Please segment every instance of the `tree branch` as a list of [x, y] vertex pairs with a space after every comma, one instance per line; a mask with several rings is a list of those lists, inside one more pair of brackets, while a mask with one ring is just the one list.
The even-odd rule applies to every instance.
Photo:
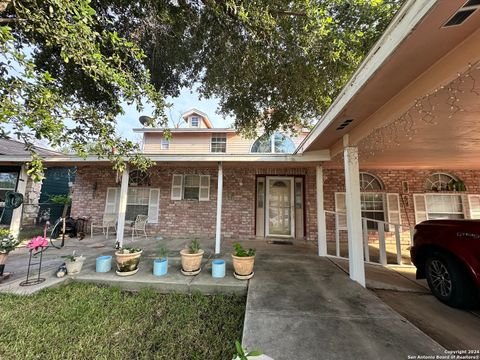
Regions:
[[307, 17], [306, 16], [308, 15], [304, 12], [302, 12], [283, 10], [272, 10], [272, 13], [277, 15], [286, 16]]
[[0, 24], [5, 24], [17, 22], [22, 22], [26, 21], [26, 19], [12, 18], [0, 18]]

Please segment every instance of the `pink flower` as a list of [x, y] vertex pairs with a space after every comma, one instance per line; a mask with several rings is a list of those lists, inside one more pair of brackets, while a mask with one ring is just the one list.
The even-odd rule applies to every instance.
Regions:
[[46, 247], [48, 246], [48, 242], [45, 237], [39, 236], [33, 238], [29, 241], [27, 245], [26, 245], [28, 249], [35, 249], [36, 252], [40, 247]]

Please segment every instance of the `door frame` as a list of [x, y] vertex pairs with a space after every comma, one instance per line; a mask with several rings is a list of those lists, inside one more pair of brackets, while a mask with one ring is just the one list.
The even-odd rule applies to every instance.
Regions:
[[[266, 176], [265, 193], [265, 236], [272, 237], [276, 237], [295, 238], [295, 199], [294, 195], [295, 177], [293, 176]], [[270, 196], [270, 179], [281, 180], [286, 180], [290, 181], [290, 217], [291, 221], [290, 226], [290, 235], [285, 235], [271, 234], [269, 227], [269, 218]]]

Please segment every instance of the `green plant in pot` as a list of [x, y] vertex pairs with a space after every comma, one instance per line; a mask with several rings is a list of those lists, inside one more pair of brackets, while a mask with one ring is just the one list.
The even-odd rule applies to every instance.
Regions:
[[158, 276], [162, 276], [167, 274], [168, 270], [168, 249], [163, 245], [161, 245], [158, 249], [157, 253], [157, 257], [154, 261], [153, 270], [154, 275]]
[[250, 248], [247, 250], [243, 248], [241, 244], [237, 243], [233, 243], [234, 252], [232, 255], [234, 269], [235, 271], [234, 275], [238, 278], [245, 279], [251, 278], [253, 275], [253, 270], [256, 253], [255, 249]]
[[257, 350], [249, 351], [244, 348], [243, 347], [239, 341], [237, 340], [235, 343], [235, 348], [236, 352], [235, 352], [233, 360], [248, 360], [252, 358], [253, 357], [259, 357], [263, 355], [262, 352], [261, 352]]
[[120, 276], [127, 276], [132, 275], [138, 272], [138, 266], [140, 259], [141, 255], [143, 251], [141, 248], [134, 248], [126, 247], [116, 251], [115, 253], [117, 268], [116, 274]]
[[65, 266], [67, 270], [67, 274], [70, 275], [74, 275], [80, 273], [81, 270], [83, 266], [83, 264], [86, 258], [83, 255], [79, 256], [75, 256], [75, 251], [73, 251], [72, 255], [61, 256], [65, 259]]
[[18, 245], [19, 245], [20, 241], [12, 235], [8, 229], [0, 229], [0, 277], [4, 276], [4, 271], [5, 265], [8, 255], [11, 251], [15, 250]]
[[194, 238], [191, 242], [188, 247], [183, 249], [180, 251], [182, 268], [182, 272], [186, 275], [195, 275], [199, 273], [201, 268], [201, 263], [203, 258], [204, 252], [198, 240]]

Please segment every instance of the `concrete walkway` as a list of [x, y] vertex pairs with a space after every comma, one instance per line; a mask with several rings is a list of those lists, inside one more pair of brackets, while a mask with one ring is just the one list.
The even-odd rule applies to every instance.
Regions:
[[[38, 285], [23, 287], [18, 285], [25, 280], [29, 254], [27, 249], [23, 248], [18, 249], [9, 255], [6, 270], [11, 273], [11, 277], [0, 284], [0, 293], [9, 293], [23, 295], [31, 295], [43, 289], [58, 285], [68, 281], [78, 281], [116, 286], [129, 290], [138, 290], [142, 288], [151, 288], [163, 293], [172, 292], [185, 292], [199, 291], [207, 294], [224, 293], [245, 295], [247, 291], [248, 281], [241, 281], [234, 278], [232, 262], [230, 254], [230, 245], [224, 251], [221, 256], [214, 256], [213, 241], [204, 241], [202, 246], [205, 251], [200, 274], [196, 276], [185, 276], [180, 273], [181, 263], [179, 251], [189, 243], [190, 239], [165, 239], [157, 240], [153, 238], [139, 238], [133, 243], [126, 241], [125, 246], [141, 247], [143, 250], [138, 273], [127, 277], [121, 277], [115, 274], [115, 260], [113, 260], [112, 269], [109, 273], [95, 273], [95, 258], [101, 255], [113, 255], [115, 251], [113, 247], [114, 239], [107, 240], [102, 236], [96, 236], [92, 238], [88, 237], [81, 241], [77, 239], [67, 239], [65, 247], [61, 249], [49, 248], [44, 252], [42, 271], [41, 277], [45, 278], [45, 281]], [[72, 254], [75, 249], [77, 255], [82, 254], [87, 258], [80, 274], [59, 278], [55, 276], [56, 269], [65, 261], [61, 256]], [[159, 277], [153, 275], [153, 261], [157, 256], [158, 247], [162, 244], [169, 249], [169, 266], [167, 275]], [[219, 279], [213, 278], [211, 274], [212, 262], [215, 258], [223, 258], [226, 262], [226, 277]], [[37, 268], [33, 268], [35, 274]]]
[[243, 345], [249, 349], [258, 349], [276, 360], [309, 359], [407, 359], [409, 355], [441, 355], [445, 353], [443, 348], [382, 302], [373, 293], [350, 280], [346, 274], [329, 260], [309, 254], [273, 254], [259, 253], [255, 266], [256, 275], [250, 282], [249, 287], [243, 337]]

